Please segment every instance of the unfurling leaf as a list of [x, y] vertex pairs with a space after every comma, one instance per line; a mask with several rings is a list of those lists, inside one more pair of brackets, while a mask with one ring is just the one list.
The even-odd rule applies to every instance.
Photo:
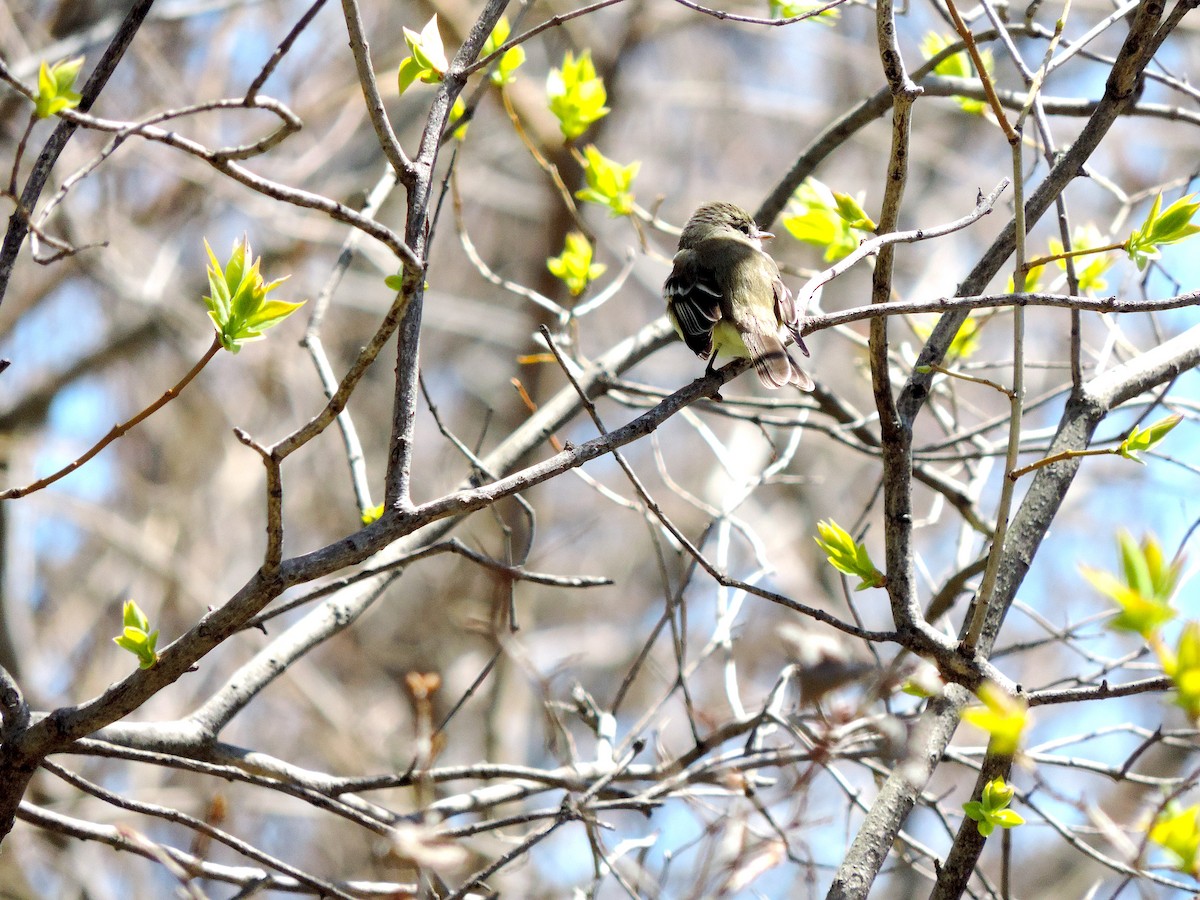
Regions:
[[986, 784], [982, 792], [981, 800], [964, 803], [963, 808], [966, 816], [976, 822], [980, 836], [988, 837], [996, 827], [1011, 828], [1024, 824], [1024, 817], [1007, 808], [1015, 793], [1012, 787], [1005, 783], [1003, 777], [997, 777]]
[[73, 109], [78, 106], [82, 96], [74, 90], [75, 82], [84, 62], [84, 57], [80, 56], [72, 59], [61, 61], [49, 67], [44, 61], [39, 68], [38, 81], [38, 90], [35, 96], [35, 115], [41, 119], [47, 118], [67, 109]]
[[830, 564], [843, 573], [860, 578], [860, 582], [855, 589], [861, 591], [869, 588], [882, 587], [886, 584], [886, 576], [876, 568], [864, 545], [855, 541], [852, 536], [832, 520], [822, 520], [817, 524], [819, 535], [814, 539], [825, 553]]
[[607, 206], [612, 216], [630, 215], [634, 206], [634, 196], [631, 190], [632, 183], [641, 165], [640, 160], [624, 166], [606, 157], [592, 144], [584, 150], [584, 173], [587, 187], [576, 192], [576, 197], [581, 200]]
[[1148, 640], [1157, 634], [1162, 625], [1174, 618], [1177, 612], [1171, 603], [1182, 573], [1183, 559], [1177, 558], [1168, 562], [1156, 537], [1147, 534], [1139, 544], [1125, 529], [1117, 533], [1122, 566], [1122, 577], [1089, 567], [1081, 567], [1081, 572], [1094, 588], [1118, 604], [1119, 612], [1109, 623], [1110, 629], [1135, 633]]
[[238, 353], [244, 344], [262, 339], [265, 331], [284, 320], [303, 304], [266, 299], [267, 295], [287, 279], [278, 279], [266, 284], [259, 270], [261, 258], [249, 263], [253, 256], [247, 237], [235, 243], [228, 262], [222, 267], [206, 240], [205, 245], [209, 260], [208, 274], [209, 294], [203, 298], [223, 347], [232, 353]]
[[1125, 243], [1126, 252], [1136, 264], [1139, 270], [1144, 270], [1150, 261], [1161, 258], [1161, 247], [1179, 242], [1200, 232], [1200, 225], [1193, 224], [1191, 220], [1200, 208], [1200, 202], [1192, 202], [1196, 194], [1190, 194], [1178, 199], [1165, 210], [1161, 210], [1162, 196], [1161, 191], [1153, 202], [1150, 212], [1141, 226], [1133, 231]]
[[[501, 56], [490, 76], [491, 82], [501, 88], [514, 80], [516, 70], [525, 62], [526, 56], [524, 48], [518, 45], [510, 48]], [[501, 16], [491, 34], [485, 42], [480, 55], [484, 58], [491, 55], [509, 39], [511, 32], [511, 27], [506, 17]]]
[[1021, 738], [1028, 722], [1028, 706], [1023, 698], [1011, 696], [992, 681], [985, 681], [975, 693], [984, 705], [969, 707], [963, 711], [962, 719], [987, 732], [990, 737], [989, 752], [1002, 755], [1014, 753], [1020, 745]]
[[565, 55], [561, 69], [551, 69], [547, 81], [547, 92], [549, 109], [559, 121], [560, 129], [567, 141], [571, 141], [583, 134], [592, 123], [607, 115], [610, 110], [605, 104], [607, 96], [603, 80], [597, 76], [589, 51], [584, 51], [577, 60], [569, 50]]
[[412, 54], [401, 63], [398, 74], [399, 93], [403, 94], [412, 83], [418, 79], [425, 83], [436, 83], [441, 81], [449, 67], [449, 63], [440, 34], [435, 14], [419, 33], [406, 27], [403, 29], [405, 42]]
[[[968, 79], [977, 77], [970, 57], [966, 50], [962, 50], [948, 56], [937, 64], [933, 70], [939, 75]], [[921, 53], [927, 59], [931, 59], [952, 44], [953, 39], [930, 31], [923, 39], [920, 46]], [[975, 115], [981, 115], [989, 107], [985, 101], [955, 95], [953, 99], [963, 111]], [[984, 48], [980, 53], [986, 73], [991, 76], [994, 66], [993, 54]]]
[[563, 250], [559, 257], [547, 259], [547, 267], [554, 276], [564, 282], [572, 296], [579, 296], [584, 292], [590, 283], [603, 274], [607, 267], [602, 264], [593, 262], [593, 247], [586, 237], [580, 232], [567, 233]]
[[1144, 463], [1136, 454], [1142, 451], [1149, 450], [1164, 439], [1167, 434], [1182, 420], [1182, 415], [1175, 414], [1166, 417], [1142, 429], [1134, 427], [1119, 447], [1117, 451], [1121, 456], [1139, 463]]
[[825, 261], [833, 261], [845, 256], [857, 248], [863, 236], [875, 232], [876, 224], [863, 210], [860, 199], [833, 190], [812, 177], [805, 179], [793, 194], [789, 202], [788, 213], [782, 218], [783, 225], [793, 237], [802, 242], [823, 248]]
[[157, 661], [156, 645], [159, 633], [156, 629], [151, 633], [149, 620], [132, 599], [123, 604], [123, 623], [122, 633], [113, 639], [114, 643], [134, 655], [138, 660], [139, 668], [146, 669], [151, 668]]

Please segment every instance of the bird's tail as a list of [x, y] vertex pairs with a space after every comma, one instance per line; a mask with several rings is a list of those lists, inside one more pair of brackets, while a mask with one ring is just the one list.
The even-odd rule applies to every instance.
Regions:
[[795, 384], [801, 391], [811, 391], [816, 386], [809, 375], [798, 365], [779, 338], [774, 335], [757, 332], [747, 332], [742, 335], [759, 381], [767, 388], [776, 389], [788, 384]]

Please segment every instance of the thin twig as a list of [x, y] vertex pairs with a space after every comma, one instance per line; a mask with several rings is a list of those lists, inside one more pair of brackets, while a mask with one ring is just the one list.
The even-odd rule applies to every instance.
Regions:
[[0, 500], [17, 499], [39, 490], [59, 480], [77, 469], [89, 461], [115, 440], [119, 438], [175, 398], [201, 371], [222, 347], [220, 336], [214, 336], [213, 343], [197, 363], [173, 386], [165, 391], [162, 396], [126, 422], [116, 425], [98, 442], [78, 458], [54, 473], [20, 488], [13, 488], [0, 493]]
[[[999, 126], [1010, 144], [1019, 143], [1019, 138], [1004, 114], [1003, 109], [995, 92], [994, 86], [985, 66], [973, 35], [961, 17], [953, 0], [946, 0], [945, 5], [954, 26], [964, 44], [983, 87], [989, 106]], [[1020, 178], [1019, 171], [1016, 177]]]
[[297, 23], [276, 48], [272, 55], [249, 87], [246, 94], [246, 103], [251, 103], [257, 94], [302, 33], [322, 7], [327, 0], [315, 0], [308, 10], [303, 13]]
[[386, 112], [377, 84], [357, 0], [342, 0], [342, 7], [359, 81], [362, 88], [369, 118], [375, 130], [380, 148], [402, 182], [410, 187], [417, 174], [414, 164], [409, 160], [400, 144]]
[[820, 287], [838, 277], [866, 257], [880, 253], [885, 248], [898, 243], [912, 243], [944, 236], [967, 227], [990, 213], [999, 197], [1011, 182], [1006, 177], [986, 196], [978, 195], [974, 209], [970, 213], [951, 222], [936, 226], [899, 232], [886, 232], [864, 241], [852, 252], [831, 266], [813, 276], [797, 290], [795, 300], [797, 309], [804, 310], [812, 297]]
[[[825, 611], [796, 602], [738, 579], [732, 578], [717, 568], [682, 532], [649, 495], [641, 481], [614, 445], [611, 452], [643, 502], [672, 536], [719, 584], [772, 600], [843, 631], [867, 640], [892, 640], [896, 635], [886, 632], [873, 632], [842, 621]], [[605, 429], [591, 400], [564, 359], [546, 327], [542, 326], [541, 331], [564, 372], [605, 440], [613, 440], [630, 426], [610, 432]], [[692, 384], [704, 384], [714, 380], [732, 366], [727, 366], [711, 375], [698, 380]], [[573, 453], [583, 449], [568, 446], [562, 453]], [[715, 388], [707, 387], [708, 392], [715, 392]], [[623, 446], [627, 441], [621, 440], [618, 446]]]
[[[151, 9], [154, 0], [135, 0], [119, 26], [81, 91], [81, 98], [77, 109], [82, 112], [89, 110], [107, 83]], [[19, 209], [33, 210], [60, 155], [77, 128], [77, 124], [63, 115], [39, 155], [21, 194]], [[0, 251], [0, 304], [6, 293], [20, 248], [28, 232], [28, 224], [24, 216], [11, 217]]]

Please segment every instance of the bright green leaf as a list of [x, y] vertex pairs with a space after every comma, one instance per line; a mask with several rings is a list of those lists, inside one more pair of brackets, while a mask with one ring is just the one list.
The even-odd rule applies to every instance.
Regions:
[[1104, 594], [1118, 604], [1119, 612], [1107, 623], [1110, 629], [1138, 634], [1147, 639], [1157, 633], [1161, 626], [1175, 617], [1176, 612], [1168, 602], [1144, 595], [1122, 583], [1108, 572], [1082, 567], [1080, 571], [1096, 590]]
[[[451, 125], [460, 120], [466, 113], [466, 106], [461, 96], [455, 99], [450, 115], [450, 121]], [[455, 139], [461, 141], [465, 138], [469, 125], [469, 120], [453, 130], [452, 135]]]
[[[968, 315], [959, 328], [946, 352], [945, 358], [947, 362], [967, 359], [977, 351], [981, 342], [980, 336], [982, 325], [988, 318]], [[932, 333], [938, 317], [929, 318], [913, 322], [912, 326], [917, 335], [926, 340]]]
[[1028, 723], [1027, 702], [1021, 697], [1011, 696], [993, 682], [985, 681], [976, 693], [984, 705], [969, 707], [963, 711], [962, 719], [990, 734], [989, 751], [1001, 755], [1014, 753], [1020, 745], [1022, 735]]
[[983, 804], [979, 801], [968, 801], [961, 806], [968, 817], [975, 821], [981, 821], [984, 817], [984, 811]]
[[[940, 61], [935, 67], [934, 72], [939, 75], [966, 79], [977, 77], [969, 55], [965, 50], [961, 50]], [[927, 59], [931, 59], [958, 40], [929, 31], [923, 39], [920, 48], [923, 56]], [[984, 101], [958, 96], [954, 96], [954, 100], [965, 112], [975, 115], [981, 115], [988, 107]], [[989, 50], [984, 49], [979, 53], [989, 77], [994, 69], [994, 58]]]
[[[1042, 278], [1045, 272], [1045, 265], [1033, 267], [1027, 270], [1022, 289], [1022, 292], [1035, 292], [1039, 290]], [[1011, 273], [1007, 279], [1005, 292], [1009, 294], [1016, 293], [1017, 289], [1014, 277]]]
[[401, 63], [398, 73], [398, 84], [399, 92], [402, 96], [408, 88], [422, 73], [422, 67], [416, 59], [412, 57], [408, 57]]
[[405, 40], [414, 56], [424, 69], [428, 69], [440, 76], [448, 70], [449, 64], [438, 26], [436, 13], [434, 14], [419, 34], [404, 27]]
[[514, 80], [516, 71], [526, 62], [526, 50], [520, 45], [510, 48], [503, 54], [497, 67], [490, 76], [493, 83], [499, 86], [507, 85]]
[[84, 62], [84, 57], [80, 56], [72, 59], [61, 61], [49, 67], [44, 61], [39, 68], [38, 79], [38, 90], [34, 98], [36, 117], [43, 119], [55, 115], [63, 110], [76, 108], [81, 100], [81, 95], [74, 90], [75, 82]]
[[605, 265], [593, 262], [593, 246], [583, 234], [576, 232], [567, 233], [563, 250], [559, 257], [547, 259], [547, 267], [554, 276], [564, 282], [572, 296], [580, 296], [590, 284], [607, 270]]
[[980, 801], [969, 801], [963, 804], [963, 809], [968, 818], [976, 822], [979, 833], [985, 837], [989, 836], [997, 826], [1003, 828], [1012, 828], [1024, 823], [1024, 818], [1007, 807], [1015, 793], [1011, 786], [1007, 785], [1000, 776], [986, 783]]
[[[968, 54], [961, 50], [948, 56], [937, 64], [934, 70], [936, 74], [953, 77], [963, 78], [970, 77], [972, 70]], [[932, 31], [925, 34], [921, 41], [919, 49], [922, 55], [926, 60], [931, 59], [951, 45], [955, 41], [948, 37]]]
[[876, 226], [861, 206], [861, 201], [846, 194], [834, 192], [819, 180], [809, 177], [792, 194], [787, 212], [782, 220], [784, 226], [796, 240], [823, 248], [825, 261], [833, 261], [845, 256], [857, 248], [864, 235], [872, 233]]
[[860, 579], [860, 583], [854, 588], [859, 591], [871, 588], [883, 587], [886, 583], [886, 577], [877, 568], [871, 559], [865, 545], [858, 542], [838, 524], [831, 520], [821, 520], [817, 525], [819, 534], [815, 539], [822, 551], [826, 553], [828, 561], [837, 570]]
[[1160, 258], [1162, 246], [1174, 244], [1200, 232], [1200, 225], [1192, 224], [1191, 220], [1200, 208], [1200, 202], [1192, 202], [1196, 194], [1190, 194], [1178, 199], [1165, 210], [1161, 210], [1162, 196], [1161, 192], [1155, 197], [1150, 212], [1142, 225], [1131, 233], [1125, 244], [1125, 249], [1140, 270], [1144, 270], [1150, 261]]
[[[1075, 268], [1080, 290], [1093, 295], [1103, 292], [1108, 288], [1107, 282], [1102, 276], [1115, 263], [1115, 257], [1106, 252], [1095, 254], [1088, 262], [1088, 256], [1075, 256]], [[1092, 224], [1074, 229], [1072, 236], [1072, 251], [1077, 253], [1110, 244]], [[1063, 253], [1065, 249], [1061, 241], [1051, 238], [1048, 242], [1050, 256], [1055, 256]], [[1066, 271], [1066, 259], [1059, 259], [1054, 262], [1060, 270]], [[1029, 291], [1037, 289], [1030, 286]]]
[[606, 157], [592, 144], [584, 150], [584, 174], [587, 187], [576, 192], [575, 196], [579, 199], [608, 207], [612, 216], [628, 215], [634, 207], [634, 196], [630, 188], [641, 164], [639, 160], [624, 166]]
[[850, 228], [866, 232], [874, 232], [878, 226], [866, 213], [858, 199], [842, 192], [832, 191], [838, 213]]
[[997, 777], [986, 784], [983, 793], [983, 799], [984, 805], [993, 810], [1006, 807], [1016, 793], [1010, 785], [1006, 784], [1003, 778]]
[[1115, 602], [1119, 612], [1109, 623], [1110, 629], [1135, 633], [1149, 640], [1157, 634], [1161, 626], [1175, 617], [1176, 612], [1171, 602], [1182, 574], [1183, 558], [1166, 561], [1157, 538], [1147, 534], [1139, 543], [1125, 530], [1118, 533], [1122, 578], [1105, 571], [1081, 566], [1081, 572], [1094, 588]]
[[[822, 4], [816, 4], [801, 2], [794, 0], [770, 0], [768, 5], [770, 17], [774, 19], [791, 19], [822, 8]], [[825, 9], [813, 16], [808, 17], [810, 21], [814, 21], [831, 27], [835, 26], [840, 16], [840, 11], [836, 8]]]
[[134, 600], [127, 600], [123, 606], [123, 625], [126, 630], [134, 629], [144, 632], [149, 629], [149, 620]]
[[225, 349], [235, 354], [247, 343], [262, 339], [264, 332], [285, 319], [303, 304], [266, 299], [267, 294], [276, 289], [285, 279], [278, 279], [265, 284], [260, 272], [261, 259], [254, 260], [247, 266], [247, 259], [253, 259], [248, 239], [244, 238], [234, 246], [227, 264], [223, 268], [206, 240], [205, 245], [209, 261], [208, 271], [209, 293], [204, 299], [211, 319]]
[[1004, 828], [1011, 828], [1024, 824], [1025, 819], [1013, 810], [1008, 809], [996, 810], [991, 816], [994, 822]]
[[1142, 429], [1134, 427], [1118, 448], [1117, 452], [1123, 457], [1139, 463], [1143, 462], [1136, 454], [1150, 449], [1162, 441], [1169, 432], [1182, 420], [1182, 416], [1177, 414], [1168, 416]]
[[[526, 56], [524, 48], [518, 45], [510, 48], [502, 55], [496, 67], [489, 76], [492, 83], [498, 86], [503, 86], [513, 81], [516, 70], [525, 62]], [[506, 17], [502, 16], [482, 48], [481, 57], [488, 57], [497, 50], [509, 39], [511, 32], [511, 27]]]
[[607, 96], [603, 80], [597, 76], [589, 51], [584, 51], [578, 59], [569, 51], [565, 54], [562, 69], [551, 69], [547, 79], [547, 92], [549, 109], [559, 121], [561, 131], [568, 142], [582, 135], [592, 123], [607, 115], [610, 110], [605, 104]]
[[126, 601], [123, 606], [121, 634], [112, 639], [118, 646], [131, 653], [138, 659], [139, 667], [145, 669], [152, 667], [157, 661], [156, 643], [160, 632], [156, 630], [151, 633], [149, 620], [132, 599]]
[[265, 303], [256, 311], [247, 316], [246, 321], [247, 326], [261, 332], [279, 323], [303, 304], [276, 300], [272, 300]]
[[1173, 652], [1160, 644], [1157, 649], [1164, 672], [1173, 680], [1176, 690], [1175, 704], [1184, 710], [1193, 723], [1200, 720], [1200, 622], [1190, 621], [1184, 626], [1177, 645], [1177, 649]]
[[508, 40], [511, 35], [511, 25], [506, 16], [502, 15], [498, 20], [491, 33], [485, 42], [481, 51], [481, 57], [489, 56], [497, 50]]
[[449, 67], [449, 63], [440, 34], [435, 13], [419, 34], [405, 26], [403, 30], [405, 42], [411, 53], [400, 65], [398, 75], [398, 86], [401, 96], [417, 78], [426, 83], [436, 83], [442, 80]]
[[1149, 832], [1149, 840], [1166, 850], [1176, 857], [1178, 870], [1194, 875], [1200, 874], [1200, 865], [1197, 860], [1200, 849], [1200, 805], [1194, 805], [1184, 808], [1173, 802], [1159, 814]]

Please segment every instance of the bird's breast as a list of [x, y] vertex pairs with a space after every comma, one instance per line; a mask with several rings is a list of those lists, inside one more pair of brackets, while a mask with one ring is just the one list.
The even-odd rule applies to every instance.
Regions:
[[738, 330], [731, 322], [723, 318], [715, 323], [712, 334], [713, 355], [722, 355], [741, 358], [750, 358], [750, 354], [742, 337]]

